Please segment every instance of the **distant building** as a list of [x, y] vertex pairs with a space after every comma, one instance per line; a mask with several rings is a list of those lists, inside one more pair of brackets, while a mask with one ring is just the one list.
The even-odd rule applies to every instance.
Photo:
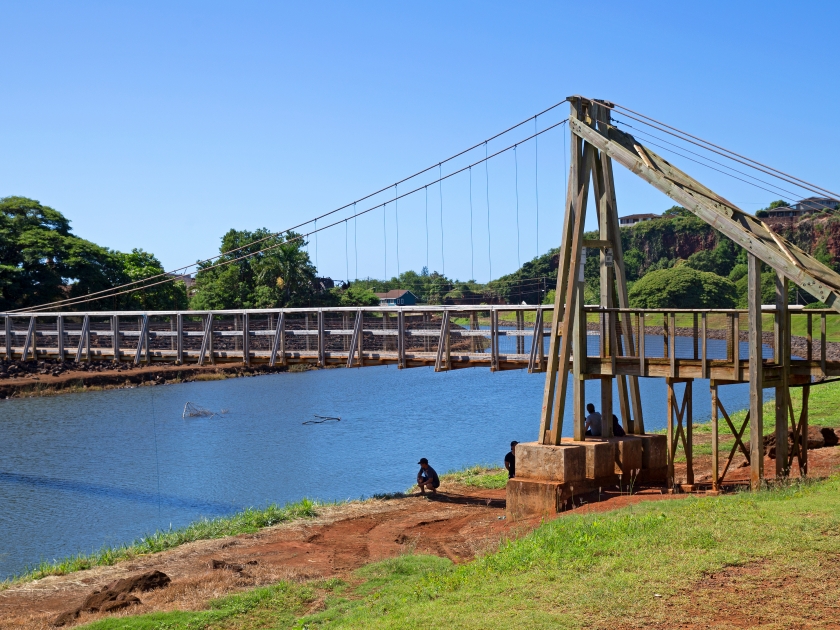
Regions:
[[802, 216], [827, 209], [836, 209], [838, 204], [836, 200], [828, 198], [810, 197], [789, 206], [782, 206], [766, 210], [768, 219], [793, 220]]
[[633, 225], [640, 222], [653, 220], [654, 219], [660, 218], [660, 215], [649, 213], [639, 214], [628, 215], [623, 217], [619, 217], [619, 224], [622, 226], [628, 226]]
[[167, 277], [168, 276], [177, 280], [184, 282], [186, 288], [188, 289], [194, 286], [196, 281], [191, 275], [187, 274], [167, 273]]
[[409, 290], [391, 290], [386, 293], [375, 293], [376, 297], [379, 298], [380, 306], [409, 306], [416, 305], [417, 301], [417, 297]]

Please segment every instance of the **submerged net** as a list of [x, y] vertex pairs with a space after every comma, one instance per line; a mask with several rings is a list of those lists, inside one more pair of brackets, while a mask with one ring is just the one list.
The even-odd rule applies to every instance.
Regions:
[[190, 402], [187, 402], [184, 407], [182, 418], [193, 417], [212, 417], [218, 414], [212, 411]]
[[305, 421], [301, 424], [305, 425], [320, 424], [328, 422], [337, 422], [341, 420], [341, 417], [336, 417], [320, 416], [314, 413], [314, 417], [318, 420], [311, 420]]

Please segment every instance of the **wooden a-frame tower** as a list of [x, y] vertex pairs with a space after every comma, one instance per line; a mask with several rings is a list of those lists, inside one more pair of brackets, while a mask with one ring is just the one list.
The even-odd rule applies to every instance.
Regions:
[[[791, 382], [787, 279], [834, 309], [840, 312], [840, 275], [770, 230], [763, 223], [681, 171], [634, 138], [611, 124], [612, 103], [573, 96], [570, 101], [571, 157], [555, 299], [538, 443], [545, 446], [560, 446], [569, 379], [573, 392], [573, 442], [585, 442], [585, 380], [601, 378], [602, 439], [612, 437], [613, 392], [612, 379], [618, 378], [618, 409], [629, 435], [645, 434], [638, 379], [645, 374], [644, 334], [635, 333], [629, 319], [610, 309], [629, 309], [613, 174], [613, 161], [620, 163], [748, 251], [749, 341], [748, 381], [750, 385], [751, 486], [758, 487], [763, 477], [763, 458], [759, 453], [763, 432], [763, 387], [776, 387], [777, 474], [787, 474], [789, 463], [787, 450], [788, 418], [797, 429], [788, 389]], [[583, 300], [585, 248], [600, 250], [600, 357], [597, 371], [588, 366], [586, 347], [587, 323]], [[774, 380], [767, 382], [763, 375], [761, 301], [761, 262], [776, 272]], [[584, 240], [584, 225], [591, 185], [600, 230], [598, 240]], [[617, 356], [640, 355], [639, 370], [616, 370]], [[669, 420], [669, 460], [673, 460], [675, 437]], [[735, 330], [735, 375], [741, 374], [737, 354], [738, 334]], [[691, 380], [669, 378], [669, 407], [673, 396], [673, 383]], [[807, 417], [807, 377], [805, 384], [803, 415]], [[682, 407], [690, 406], [690, 385]], [[712, 373], [705, 367], [705, 353], [703, 375]], [[713, 399], [717, 388], [712, 379]], [[748, 382], [739, 378], [726, 382]]]

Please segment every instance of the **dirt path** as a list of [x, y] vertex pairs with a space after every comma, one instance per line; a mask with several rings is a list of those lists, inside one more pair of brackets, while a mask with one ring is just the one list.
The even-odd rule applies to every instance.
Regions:
[[[65, 576], [49, 577], [0, 592], [0, 628], [47, 629], [58, 615], [79, 605], [90, 593], [119, 578], [160, 569], [173, 579], [169, 587], [139, 595], [143, 604], [129, 608], [124, 614], [140, 614], [154, 611], [203, 609], [209, 600], [236, 591], [288, 579], [298, 580], [347, 575], [364, 564], [410, 552], [439, 555], [458, 563], [495, 549], [503, 539], [521, 536], [540, 524], [539, 518], [512, 523], [505, 519], [505, 491], [476, 489], [444, 484], [441, 497], [433, 500], [415, 496], [323, 508], [318, 518], [273, 527], [254, 534], [187, 544], [173, 550]], [[586, 497], [574, 513], [610, 510], [647, 500], [676, 498], [655, 489], [631, 496], [605, 492], [599, 497]], [[84, 613], [75, 623], [85, 623], [105, 615]], [[212, 568], [225, 562], [242, 570]]]

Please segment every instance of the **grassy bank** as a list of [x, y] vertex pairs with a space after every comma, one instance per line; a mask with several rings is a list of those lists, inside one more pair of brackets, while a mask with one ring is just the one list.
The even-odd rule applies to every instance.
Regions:
[[[570, 515], [545, 524], [524, 538], [503, 544], [499, 551], [458, 567], [441, 558], [408, 555], [366, 566], [346, 581], [283, 582], [213, 601], [207, 610], [108, 619], [86, 626], [95, 630], [165, 628], [170, 630], [265, 627], [282, 628], [508, 628], [513, 624], [527, 628], [677, 626], [687, 623], [702, 624], [721, 619], [729, 607], [739, 620], [765, 619], [772, 628], [799, 626], [804, 604], [810, 619], [829, 620], [840, 593], [835, 557], [840, 536], [840, 478], [766, 491], [641, 504], [606, 514]], [[711, 576], [726, 574], [725, 588], [717, 588]], [[759, 604], [754, 594], [764, 588]]]
[[316, 517], [318, 504], [305, 499], [295, 503], [283, 506], [271, 505], [262, 509], [247, 509], [228, 517], [199, 520], [183, 528], [157, 532], [125, 545], [104, 547], [98, 551], [88, 554], [81, 554], [50, 562], [45, 561], [29, 569], [17, 577], [0, 583], [0, 591], [20, 582], [38, 579], [51, 575], [62, 575], [98, 566], [109, 566], [121, 561], [152, 553], [163, 551], [194, 541], [220, 538], [246, 533], [252, 533], [264, 528], [302, 518]]

